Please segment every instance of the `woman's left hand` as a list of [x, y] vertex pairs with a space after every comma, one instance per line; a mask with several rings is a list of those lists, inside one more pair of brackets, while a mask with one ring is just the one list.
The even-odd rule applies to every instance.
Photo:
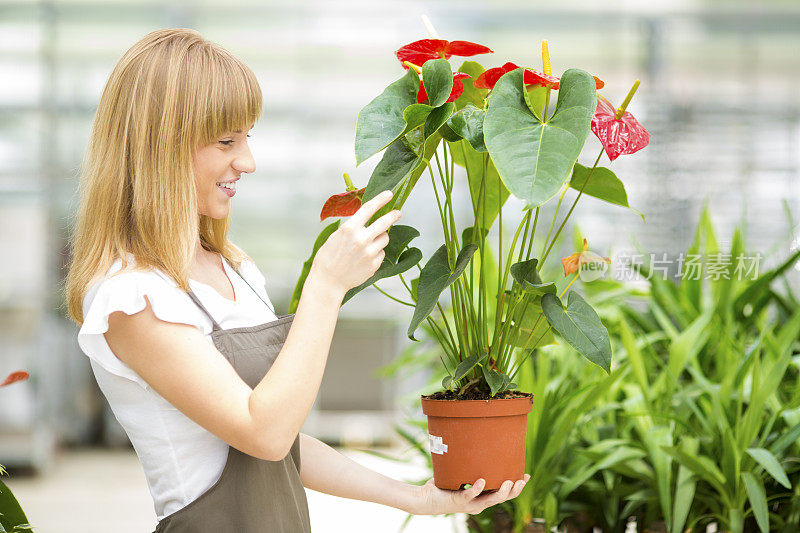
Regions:
[[481, 495], [485, 482], [482, 478], [477, 480], [470, 488], [461, 490], [445, 490], [435, 487], [433, 479], [429, 479], [425, 485], [418, 487], [417, 498], [411, 514], [424, 515], [434, 515], [456, 513], [478, 514], [486, 508], [517, 497], [521, 492], [530, 478], [530, 474], [524, 474], [524, 478], [515, 482], [507, 479], [497, 491]]

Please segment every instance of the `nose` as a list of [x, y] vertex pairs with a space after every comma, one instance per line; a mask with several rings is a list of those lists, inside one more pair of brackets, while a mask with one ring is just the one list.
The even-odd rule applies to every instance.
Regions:
[[233, 168], [239, 172], [250, 173], [254, 172], [256, 168], [255, 162], [250, 149], [246, 143], [243, 143], [243, 146], [240, 152], [234, 160], [232, 164]]

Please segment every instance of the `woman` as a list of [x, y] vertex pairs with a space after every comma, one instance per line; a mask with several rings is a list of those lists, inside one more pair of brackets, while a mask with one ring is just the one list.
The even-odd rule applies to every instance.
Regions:
[[261, 92], [254, 74], [244, 63], [191, 29], [171, 29], [151, 32], [124, 54], [109, 77], [97, 110], [83, 166], [80, 205], [73, 238], [73, 257], [65, 283], [69, 314], [81, 326], [77, 340], [89, 360], [98, 383], [141, 460], [157, 514], [159, 532], [310, 531], [304, 487], [334, 495], [385, 504], [416, 514], [471, 513], [518, 495], [527, 479], [507, 482], [498, 492], [481, 495], [483, 480], [462, 491], [439, 490], [431, 481], [421, 487], [394, 480], [362, 467], [316, 439], [299, 433], [319, 388], [344, 292], [368, 279], [383, 261], [388, 229], [401, 215], [395, 210], [364, 226], [391, 197], [389, 190], [366, 203], [334, 232], [316, 255], [295, 315], [276, 315], [264, 289], [265, 279], [253, 261], [227, 238], [235, 181], [256, 169], [246, 135], [261, 113]]

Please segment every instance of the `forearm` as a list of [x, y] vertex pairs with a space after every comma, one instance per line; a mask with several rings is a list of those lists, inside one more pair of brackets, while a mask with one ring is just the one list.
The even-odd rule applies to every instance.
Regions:
[[254, 389], [250, 397], [249, 408], [255, 424], [274, 442], [280, 443], [287, 453], [313, 405], [320, 386], [341, 304], [344, 294], [334, 286], [325, 283], [312, 272], [307, 279], [290, 329], [282, 349], [267, 374]]
[[304, 487], [323, 493], [350, 499], [362, 500], [389, 506], [411, 513], [415, 512], [420, 488], [414, 485], [390, 478], [367, 468], [359, 464], [318, 440], [301, 432], [300, 437], [301, 471], [300, 475]]

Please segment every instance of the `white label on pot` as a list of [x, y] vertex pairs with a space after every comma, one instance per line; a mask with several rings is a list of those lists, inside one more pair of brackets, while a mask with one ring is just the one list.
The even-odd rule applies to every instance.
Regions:
[[443, 444], [442, 437], [429, 434], [430, 448], [430, 453], [442, 454], [446, 453], [449, 445]]

